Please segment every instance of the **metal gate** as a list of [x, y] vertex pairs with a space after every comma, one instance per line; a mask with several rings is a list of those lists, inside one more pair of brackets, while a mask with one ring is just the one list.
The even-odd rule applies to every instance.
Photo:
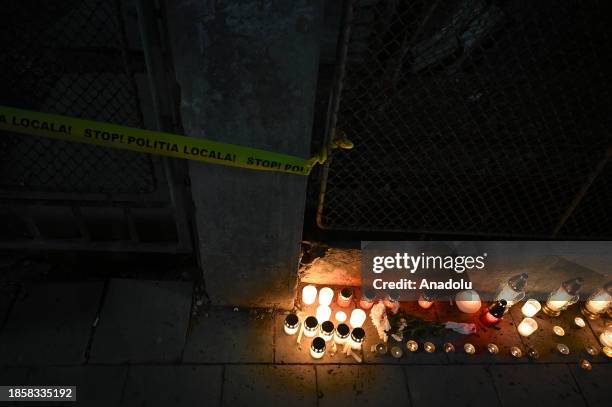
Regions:
[[606, 238], [612, 236], [612, 166], [609, 162], [612, 143], [612, 77], [612, 47], [608, 8], [598, 1], [541, 0], [535, 1], [456, 0], [448, 1], [360, 0], [346, 2], [327, 132], [343, 131], [357, 145], [353, 151], [336, 151], [324, 170], [318, 213], [318, 225], [331, 230], [392, 231], [540, 237]]
[[[168, 49], [164, 45], [163, 14], [153, 9], [153, 2], [105, 1], [89, 0], [46, 2], [26, 0], [4, 4], [0, 32], [0, 80], [2, 84], [0, 104], [22, 108], [136, 127], [180, 131], [180, 122], [175, 112], [169, 78], [173, 77]], [[0, 247], [21, 248], [184, 252], [192, 250], [185, 203], [185, 167], [183, 163], [139, 153], [13, 134], [3, 132], [0, 138]]]

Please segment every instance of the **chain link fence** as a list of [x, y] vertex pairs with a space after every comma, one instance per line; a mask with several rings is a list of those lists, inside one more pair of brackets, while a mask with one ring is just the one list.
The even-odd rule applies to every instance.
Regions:
[[596, 1], [503, 1], [463, 0], [441, 1], [363, 0], [354, 2], [336, 129], [345, 132], [357, 147], [350, 151], [335, 151], [324, 176], [318, 222], [324, 229], [450, 233], [514, 236], [551, 236], [557, 228], [559, 236], [596, 237], [612, 236], [612, 164], [603, 165], [583, 197], [566, 220], [562, 218], [612, 143], [612, 78], [611, 30], [604, 5]]
[[[0, 80], [3, 84], [0, 96], [0, 104], [34, 110], [138, 127], [143, 126], [136, 84], [132, 71], [131, 52], [128, 48], [119, 1], [78, 0], [56, 2], [20, 1], [3, 4], [3, 20], [0, 26]], [[152, 162], [148, 155], [79, 144], [5, 133], [0, 135], [0, 190], [78, 193], [151, 193], [156, 187]]]

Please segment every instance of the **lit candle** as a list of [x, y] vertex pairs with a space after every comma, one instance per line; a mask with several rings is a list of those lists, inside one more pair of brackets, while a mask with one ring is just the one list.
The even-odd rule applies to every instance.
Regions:
[[413, 340], [409, 340], [406, 344], [407, 349], [411, 352], [416, 352], [418, 349], [418, 344], [417, 342]]
[[553, 328], [553, 332], [558, 336], [563, 336], [565, 335], [565, 331], [562, 327], [558, 326], [554, 326]]
[[365, 310], [369, 310], [373, 307], [375, 298], [376, 298], [376, 294], [373, 289], [369, 288], [363, 292], [363, 293], [359, 302], [359, 307]]
[[350, 323], [351, 327], [356, 328], [361, 327], [365, 321], [366, 319], [366, 313], [362, 310], [358, 308], [355, 308], [351, 313], [350, 319]]
[[489, 327], [493, 326], [499, 323], [503, 318], [505, 312], [506, 306], [506, 301], [502, 299], [495, 303], [489, 308], [485, 309], [483, 313], [480, 318], [481, 323], [486, 326]]
[[350, 337], [350, 342], [351, 348], [354, 350], [360, 350], [365, 339], [365, 332], [362, 328], [358, 327], [352, 330]]
[[496, 344], [492, 343], [488, 343], [490, 344], [487, 344], [487, 349], [489, 353], [494, 355], [499, 353], [499, 348]]
[[432, 292], [425, 292], [419, 297], [418, 304], [419, 306], [424, 309], [430, 309], [434, 302], [434, 297]]
[[319, 295], [319, 304], [329, 306], [333, 300], [334, 292], [331, 288], [327, 287], [324, 287], [320, 290]]
[[574, 318], [574, 324], [580, 328], [584, 328], [586, 325], [586, 323], [583, 318], [577, 316], [577, 317]]
[[568, 355], [570, 352], [570, 350], [568, 346], [564, 344], [557, 344], [557, 349], [560, 353], [564, 355]]
[[337, 322], [342, 323], [346, 321], [347, 317], [346, 313], [342, 311], [338, 311], [335, 315], [335, 318]]
[[513, 357], [518, 358], [522, 357], [522, 352], [520, 348], [515, 346], [510, 348], [510, 352]]
[[609, 308], [612, 303], [612, 282], [608, 282], [604, 287], [600, 288], [590, 295], [586, 302], [583, 305], [581, 309], [583, 314], [590, 319], [598, 319], [602, 313], [603, 313]]
[[317, 319], [313, 316], [310, 316], [305, 319], [304, 324], [304, 336], [309, 337], [313, 337], [317, 335], [318, 329], [318, 323]]
[[425, 352], [430, 353], [431, 353], [435, 352], [435, 348], [436, 349], [434, 344], [430, 342], [425, 342], [424, 344], [424, 348]]
[[346, 343], [348, 339], [350, 334], [350, 330], [349, 326], [343, 323], [340, 323], [336, 328], [334, 336], [334, 340], [336, 344], [341, 345], [345, 344]]
[[399, 310], [400, 306], [399, 301], [399, 293], [395, 292], [388, 292], [383, 302], [386, 308], [392, 312], [394, 314], [396, 314]]
[[331, 308], [327, 305], [319, 305], [316, 310], [316, 318], [320, 324], [321, 323], [329, 320], [331, 316]]
[[333, 339], [334, 331], [334, 324], [330, 321], [324, 321], [320, 326], [320, 337], [324, 339], [327, 342]]
[[532, 317], [538, 313], [541, 309], [541, 305], [540, 302], [535, 299], [529, 299], [529, 300], [525, 302], [525, 303], [521, 309], [522, 314], [526, 317]]
[[285, 319], [284, 324], [284, 332], [288, 335], [292, 335], [296, 334], [299, 328], [299, 319], [296, 314], [288, 314]]
[[349, 307], [351, 305], [353, 296], [353, 290], [349, 288], [343, 288], [340, 292], [338, 296], [337, 302], [338, 306], [345, 308]]
[[446, 343], [445, 343], [443, 347], [444, 347], [444, 351], [447, 353], [451, 353], [455, 351], [455, 348], [453, 344], [449, 342], [448, 342]]
[[528, 337], [538, 329], [538, 325], [536, 321], [534, 319], [527, 317], [529, 318], [524, 318], [521, 322], [518, 327], [518, 331], [521, 336]]
[[320, 359], [324, 356], [326, 348], [325, 340], [321, 337], [317, 337], [312, 340], [312, 342], [310, 350], [311, 357], [315, 359]]
[[578, 301], [579, 297], [577, 294], [581, 287], [583, 282], [582, 278], [580, 277], [563, 282], [559, 288], [550, 294], [547, 301], [542, 309], [548, 316], [557, 316], [569, 306]]
[[317, 289], [315, 286], [311, 285], [307, 285], [303, 287], [302, 292], [302, 302], [306, 305], [310, 305], [314, 303], [316, 299], [317, 295]]
[[402, 349], [398, 346], [392, 346], [390, 350], [390, 354], [395, 358], [401, 358], [403, 354], [403, 353]]
[[608, 322], [603, 332], [601, 333], [599, 338], [601, 343], [604, 347], [608, 347], [612, 348], [612, 322]]
[[464, 351], [468, 354], [474, 354], [476, 350], [474, 345], [470, 343], [465, 343], [464, 346]]

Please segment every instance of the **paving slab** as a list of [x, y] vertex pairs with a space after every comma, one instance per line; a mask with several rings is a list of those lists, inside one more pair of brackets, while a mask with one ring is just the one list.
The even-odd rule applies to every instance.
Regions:
[[499, 365], [491, 366], [491, 371], [502, 405], [506, 407], [527, 406], [540, 406], [571, 407], [586, 406], [567, 364], [538, 364], [536, 365]]
[[317, 402], [317, 392], [314, 366], [284, 365], [227, 365], [225, 369], [222, 402], [222, 406], [250, 406], [254, 405], [269, 406], [315, 406]]
[[100, 320], [93, 339], [90, 361], [96, 363], [155, 362], [175, 362], [180, 360], [184, 345], [191, 310], [192, 294], [192, 283], [185, 282], [115, 279], [110, 281], [106, 297], [100, 315]]
[[252, 363], [273, 362], [273, 339], [274, 332], [273, 327], [274, 313], [257, 313], [246, 310], [234, 311], [230, 309], [213, 309], [193, 320], [191, 329], [187, 339], [183, 361], [191, 363]]
[[[580, 328], [575, 325], [574, 320], [575, 316], [582, 316], [579, 309], [579, 304], [575, 304], [562, 313], [557, 317], [550, 317], [541, 311], [532, 318], [538, 323], [538, 330], [528, 337], [520, 337], [525, 347], [532, 347], [538, 351], [539, 355], [538, 363], [557, 362], [577, 363], [580, 359], [587, 358], [595, 362], [606, 362], [606, 356], [601, 352], [595, 357], [591, 356], [586, 352], [585, 347], [589, 344], [601, 349], [599, 342], [592, 332], [588, 327]], [[521, 312], [522, 302], [511, 308], [510, 312], [518, 326], [524, 317]], [[568, 346], [570, 350], [570, 354], [566, 355], [560, 353], [557, 348], [557, 344], [564, 344]], [[557, 336], [553, 331], [553, 326], [560, 326], [564, 331], [564, 336]]]
[[469, 365], [465, 366], [454, 365], [452, 366], [405, 366], [405, 371], [413, 407], [450, 405], [458, 407], [476, 407], [480, 406], [487, 407], [499, 406], [496, 390], [488, 367], [484, 366]]
[[214, 406], [220, 404], [223, 366], [130, 366], [122, 404], [127, 407], [138, 406], [158, 406], [162, 407], [173, 406]]
[[103, 289], [103, 282], [87, 282], [85, 283], [48, 283], [23, 287], [20, 294], [13, 307], [6, 324], [0, 335], [0, 361], [7, 364], [20, 365], [77, 364], [84, 361], [84, 356], [98, 308]]
[[570, 366], [573, 375], [578, 384], [587, 403], [591, 407], [607, 407], [612, 405], [612, 395], [610, 391], [610, 385], [612, 382], [612, 365], [602, 364], [598, 365], [594, 365], [591, 371], [586, 371], [575, 364]]
[[[522, 349], [525, 355], [525, 350], [521, 338], [516, 329], [515, 323], [511, 314], [506, 314], [500, 323], [493, 327], [485, 327], [478, 321], [480, 312], [475, 314], [467, 314], [459, 311], [457, 307], [445, 302], [439, 301], [434, 304], [441, 321], [445, 322], [449, 321], [461, 323], [474, 323], [477, 329], [475, 333], [467, 335], [460, 334], [450, 330], [445, 330], [443, 334], [443, 342], [451, 342], [455, 348], [455, 352], [448, 353], [450, 362], [460, 364], [507, 363], [528, 363], [529, 361], [526, 357], [518, 358], [511, 357], [510, 348], [516, 346]], [[476, 351], [473, 355], [467, 354], [464, 350], [465, 343], [470, 343], [475, 346]], [[491, 343], [497, 345], [500, 351], [496, 354], [489, 353], [486, 346]]]
[[410, 405], [404, 373], [401, 366], [381, 366], [365, 365], [361, 366], [351, 365], [316, 366], [319, 402], [318, 406], [322, 407], [331, 406], [386, 406], [393, 407]]
[[[128, 370], [127, 366], [71, 366], [69, 367], [36, 367], [31, 369], [28, 379], [28, 385], [35, 386], [76, 386], [77, 405], [98, 406], [102, 407], [119, 405]], [[45, 405], [73, 406], [73, 402], [46, 403]]]

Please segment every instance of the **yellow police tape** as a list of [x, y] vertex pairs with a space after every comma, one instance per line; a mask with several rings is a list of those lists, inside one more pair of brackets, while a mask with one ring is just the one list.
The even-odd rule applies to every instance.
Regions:
[[2, 106], [0, 106], [0, 130], [23, 134], [97, 145], [101, 146], [207, 162], [235, 167], [281, 172], [308, 176], [314, 163], [308, 159], [241, 146], [202, 139], [99, 122]]

